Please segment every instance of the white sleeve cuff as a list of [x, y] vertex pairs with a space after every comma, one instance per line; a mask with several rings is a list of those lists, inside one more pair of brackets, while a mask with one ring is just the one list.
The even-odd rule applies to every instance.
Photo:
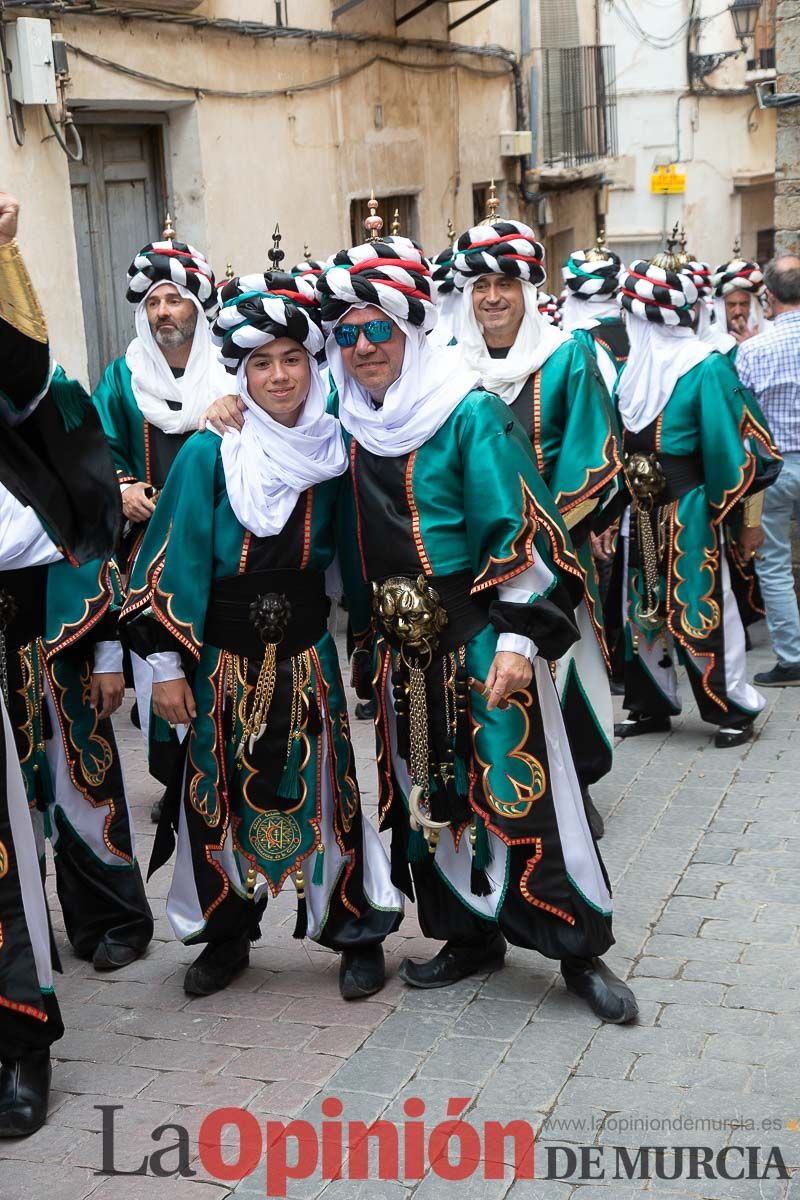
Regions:
[[99, 641], [95, 646], [94, 657], [93, 673], [97, 674], [112, 673], [123, 673], [123, 650], [120, 642], [115, 640]]
[[496, 652], [513, 652], [525, 656], [532, 664], [537, 654], [536, 644], [530, 639], [522, 635], [507, 632], [498, 635]]
[[180, 654], [176, 651], [163, 651], [147, 655], [147, 661], [153, 672], [153, 683], [160, 683], [183, 679], [185, 675], [181, 662]]

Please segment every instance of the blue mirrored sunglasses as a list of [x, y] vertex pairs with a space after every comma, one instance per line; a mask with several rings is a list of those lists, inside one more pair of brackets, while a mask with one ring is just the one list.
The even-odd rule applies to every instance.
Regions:
[[389, 341], [392, 335], [392, 323], [387, 320], [376, 319], [367, 322], [362, 325], [351, 324], [341, 324], [335, 327], [333, 332], [336, 343], [341, 347], [352, 347], [356, 345], [360, 333], [362, 332], [368, 341], [373, 344], [383, 343]]

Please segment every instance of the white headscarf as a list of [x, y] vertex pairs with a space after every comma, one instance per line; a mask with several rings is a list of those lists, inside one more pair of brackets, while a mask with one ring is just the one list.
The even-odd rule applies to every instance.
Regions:
[[713, 352], [712, 347], [698, 339], [693, 329], [682, 326], [664, 326], [628, 312], [625, 319], [630, 342], [630, 353], [617, 385], [617, 396], [620, 413], [625, 427], [634, 434], [645, 428], [657, 418], [666, 406], [679, 379]]
[[[748, 329], [756, 334], [760, 334], [765, 330], [767, 323], [763, 307], [760, 300], [755, 294], [750, 293], [750, 310], [748, 318]], [[715, 296], [713, 300], [713, 309], [717, 324], [721, 331], [728, 331], [728, 323], [724, 296]]]
[[[152, 285], [137, 306], [135, 316], [137, 336], [128, 347], [125, 360], [131, 372], [134, 397], [145, 420], [168, 434], [179, 434], [197, 429], [200, 418], [211, 403], [230, 391], [230, 381], [224, 368], [218, 359], [211, 340], [208, 322], [202, 306], [194, 294], [182, 285], [162, 280]], [[155, 339], [146, 313], [145, 302], [150, 294], [165, 284], [175, 288], [184, 299], [190, 299], [198, 310], [191, 349], [185, 370], [181, 379], [174, 376], [161, 349]], [[181, 409], [172, 409], [166, 401], [181, 403]]]
[[565, 332], [569, 333], [577, 329], [590, 329], [595, 327], [601, 318], [620, 317], [621, 309], [619, 298], [612, 296], [606, 296], [600, 299], [589, 301], [568, 291], [562, 307], [562, 318], [561, 327]]
[[467, 363], [480, 374], [484, 388], [495, 393], [509, 405], [513, 402], [530, 376], [541, 367], [554, 351], [569, 340], [568, 336], [545, 319], [537, 309], [537, 288], [528, 281], [520, 280], [524, 299], [524, 316], [514, 343], [505, 358], [492, 358], [485, 342], [482, 327], [474, 313], [472, 290], [479, 275], [466, 279], [460, 309], [460, 321], [457, 335], [458, 347]]
[[[402, 456], [416, 450], [434, 435], [465, 396], [481, 384], [478, 372], [467, 369], [455, 347], [449, 350], [430, 347], [424, 329], [394, 315], [392, 320], [406, 336], [403, 364], [400, 376], [388, 389], [381, 406], [376, 407], [369, 394], [344, 368], [341, 351], [332, 334], [328, 337], [326, 345], [329, 367], [339, 395], [339, 416], [343, 426], [367, 452], [386, 458]], [[347, 311], [371, 307], [360, 302]]]
[[734, 336], [727, 332], [725, 321], [721, 326], [718, 320], [712, 322], [712, 307], [705, 300], [701, 300], [699, 304], [698, 317], [696, 331], [698, 339], [725, 354], [737, 344]]
[[246, 367], [251, 355], [247, 355], [238, 367], [237, 382], [239, 393], [246, 406], [244, 425], [240, 433], [227, 429], [223, 437], [221, 452], [227, 490], [232, 509], [240, 523], [258, 537], [275, 536], [282, 531], [302, 492], [314, 485], [343, 474], [347, 470], [348, 462], [338, 421], [326, 411], [326, 393], [316, 360], [309, 354], [311, 381], [308, 395], [295, 427], [282, 426], [252, 399], [247, 386]]

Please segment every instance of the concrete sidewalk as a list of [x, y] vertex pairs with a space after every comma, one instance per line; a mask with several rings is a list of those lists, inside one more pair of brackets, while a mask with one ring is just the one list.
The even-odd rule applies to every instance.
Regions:
[[[376, 999], [347, 1005], [338, 998], [336, 955], [293, 939], [294, 890], [269, 907], [250, 970], [222, 995], [189, 1001], [181, 989], [183, 972], [197, 952], [175, 943], [163, 915], [169, 867], [147, 885], [157, 919], [156, 940], [146, 958], [114, 976], [101, 976], [71, 955], [55, 899], [50, 900], [66, 975], [56, 981], [68, 1032], [55, 1048], [52, 1116], [47, 1127], [26, 1141], [0, 1146], [0, 1197], [57, 1200], [219, 1200], [235, 1193], [237, 1200], [266, 1195], [264, 1163], [238, 1185], [213, 1179], [197, 1158], [197, 1132], [205, 1115], [222, 1106], [247, 1108], [261, 1123], [299, 1117], [321, 1130], [326, 1096], [342, 1101], [341, 1121], [410, 1120], [407, 1099], [423, 1100], [427, 1132], [446, 1119], [449, 1099], [465, 1098], [464, 1118], [484, 1143], [484, 1121], [527, 1121], [536, 1132], [536, 1180], [515, 1179], [512, 1165], [487, 1180], [483, 1164], [467, 1161], [470, 1177], [455, 1183], [429, 1171], [424, 1178], [379, 1181], [374, 1146], [369, 1159], [371, 1181], [307, 1179], [288, 1182], [289, 1196], [337, 1200], [442, 1200], [457, 1193], [464, 1200], [619, 1200], [651, 1192], [688, 1200], [782, 1200], [800, 1198], [800, 1178], [724, 1179], [750, 1167], [736, 1147], [752, 1147], [762, 1173], [774, 1145], [789, 1169], [800, 1167], [796, 1014], [800, 1003], [800, 899], [798, 785], [800, 781], [800, 689], [771, 690], [756, 742], [739, 750], [715, 751], [692, 705], [669, 736], [646, 737], [619, 746], [614, 773], [593, 791], [608, 830], [601, 847], [614, 889], [616, 945], [607, 959], [619, 973], [632, 976], [642, 1012], [637, 1026], [604, 1026], [565, 991], [550, 962], [513, 949], [503, 971], [435, 992], [410, 992], [395, 975], [402, 957], [426, 957], [438, 947], [422, 937], [412, 910], [387, 947], [388, 985]], [[102, 1176], [101, 1114], [95, 1105], [116, 1105], [114, 1167], [128, 1172], [178, 1140], [172, 1130], [155, 1142], [151, 1131], [167, 1122], [185, 1127], [193, 1177]], [[118, 727], [145, 865], [153, 842], [147, 812], [158, 791], [146, 775], [139, 734], [121, 717]], [[641, 1146], [706, 1147], [708, 1167], [674, 1169], [672, 1150], [660, 1161], [661, 1178], [626, 1178], [625, 1155], [641, 1171]], [[376, 816], [370, 724], [353, 723], [366, 811]], [[773, 662], [760, 629], [750, 671]], [[154, 1166], [174, 1172], [179, 1160], [174, 1149]], [[564, 1178], [541, 1178], [555, 1167]]]

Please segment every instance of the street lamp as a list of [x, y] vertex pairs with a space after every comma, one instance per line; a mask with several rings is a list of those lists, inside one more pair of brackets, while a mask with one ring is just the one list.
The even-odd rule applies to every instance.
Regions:
[[729, 5], [729, 9], [736, 33], [744, 51], [746, 41], [754, 37], [758, 14], [761, 7], [761, 0], [733, 0], [733, 3]]

